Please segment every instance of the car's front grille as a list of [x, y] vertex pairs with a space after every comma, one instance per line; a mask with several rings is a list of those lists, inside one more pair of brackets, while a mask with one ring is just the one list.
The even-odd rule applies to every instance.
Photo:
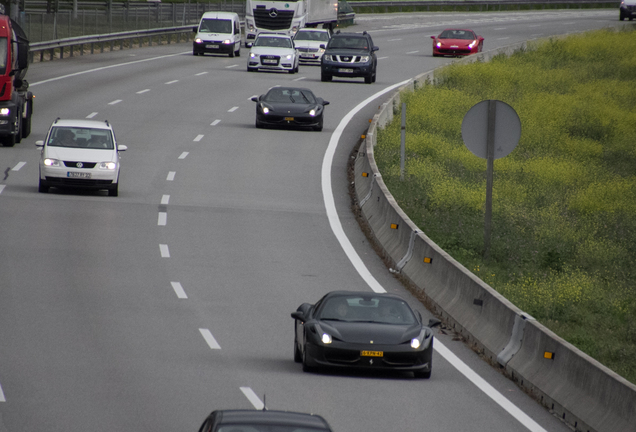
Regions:
[[298, 53], [299, 52], [306, 53], [311, 53], [318, 52], [318, 49], [316, 48], [297, 48]]
[[349, 56], [337, 55], [339, 56], [335, 56], [338, 62], [343, 63], [359, 63], [362, 57], [358, 56]]
[[270, 55], [261, 55], [260, 58], [261, 64], [264, 66], [276, 66], [279, 64], [280, 60], [280, 56]]
[[97, 163], [91, 162], [71, 161], [64, 161], [65, 166], [68, 167], [84, 169], [91, 169], [95, 167]]
[[274, 30], [284, 30], [289, 29], [294, 15], [294, 11], [284, 11], [275, 9], [255, 8], [253, 10], [256, 27], [261, 29]]
[[445, 49], [443, 48], [438, 50], [440, 53], [449, 54], [459, 54], [470, 53], [470, 49]]

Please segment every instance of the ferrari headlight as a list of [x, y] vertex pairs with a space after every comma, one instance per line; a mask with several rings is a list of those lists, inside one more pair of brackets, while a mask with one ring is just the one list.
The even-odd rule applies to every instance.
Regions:
[[316, 109], [312, 109], [309, 111], [309, 115], [311, 116], [315, 116], [316, 114]]
[[330, 344], [332, 343], [332, 339], [331, 335], [327, 334], [328, 333], [323, 333], [321, 339], [324, 344]]
[[437, 48], [441, 48], [442, 44], [442, 43], [438, 41], [436, 44]]
[[102, 169], [111, 170], [115, 170], [117, 166], [118, 165], [114, 162], [102, 162], [99, 164], [99, 168]]
[[10, 113], [10, 109], [8, 108], [1, 108], [0, 111], [0, 115], [4, 116], [8, 116]]
[[61, 161], [56, 159], [49, 158], [45, 158], [43, 162], [45, 166], [58, 167], [62, 166], [61, 165]]
[[475, 45], [477, 42], [477, 40], [474, 40], [473, 42], [468, 45], [468, 47], [472, 49]]
[[200, 44], [203, 42], [201, 38], [196, 38], [195, 41], [195, 43]]
[[268, 114], [270, 110], [268, 107], [262, 106], [262, 110], [264, 114]]
[[418, 349], [421, 345], [421, 341], [418, 339], [420, 338], [413, 338], [411, 341], [411, 347], [414, 349]]

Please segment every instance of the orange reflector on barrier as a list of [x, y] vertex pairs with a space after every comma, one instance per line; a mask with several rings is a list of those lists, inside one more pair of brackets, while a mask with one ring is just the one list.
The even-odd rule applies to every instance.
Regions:
[[432, 263], [432, 258], [428, 257], [424, 257], [423, 262], [426, 263], [430, 263], [428, 264]]
[[544, 358], [549, 359], [554, 359], [555, 355], [555, 353], [549, 352], [544, 352]]
[[392, 229], [398, 229], [398, 224], [391, 224], [390, 227]]
[[361, 139], [365, 139], [366, 137], [366, 135], [361, 135]]
[[364, 172], [362, 174], [363, 177], [368, 177], [368, 173]]

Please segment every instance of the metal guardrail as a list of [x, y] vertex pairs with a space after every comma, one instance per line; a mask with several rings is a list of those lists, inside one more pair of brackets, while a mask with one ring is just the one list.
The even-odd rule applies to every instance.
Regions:
[[560, 6], [564, 6], [568, 8], [573, 5], [582, 8], [584, 4], [589, 6], [598, 5], [602, 5], [607, 7], [620, 5], [620, 0], [448, 0], [444, 1], [432, 0], [397, 0], [393, 1], [350, 1], [349, 4], [353, 10], [359, 13], [359, 10], [363, 8], [383, 8], [387, 11], [391, 8], [408, 8], [408, 10], [437, 9], [452, 7], [455, 11], [459, 8], [469, 10], [470, 8], [482, 10], [493, 10], [497, 9], [501, 10], [503, 5], [506, 9], [516, 8], [520, 9], [540, 6], [543, 8], [550, 8]]

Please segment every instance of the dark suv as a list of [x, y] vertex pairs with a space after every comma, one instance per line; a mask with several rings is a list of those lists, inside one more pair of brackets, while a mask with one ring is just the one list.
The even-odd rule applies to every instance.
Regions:
[[321, 81], [331, 81], [333, 76], [340, 77], [364, 77], [365, 83], [369, 84], [376, 81], [377, 60], [375, 52], [380, 48], [373, 45], [372, 37], [366, 32], [360, 33], [340, 33], [339, 31], [334, 34], [326, 46], [321, 45], [321, 48], [326, 48], [321, 61]]

